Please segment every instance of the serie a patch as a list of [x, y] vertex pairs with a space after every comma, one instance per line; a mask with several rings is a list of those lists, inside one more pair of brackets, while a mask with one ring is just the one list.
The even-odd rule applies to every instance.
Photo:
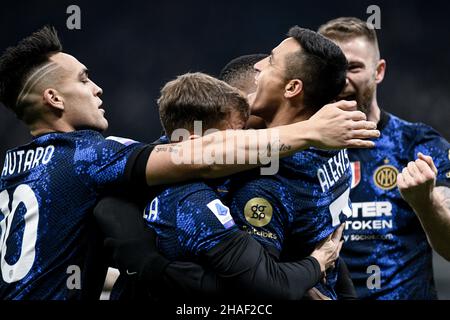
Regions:
[[230, 209], [222, 203], [219, 199], [216, 199], [207, 204], [207, 207], [213, 212], [217, 219], [221, 222], [223, 226], [227, 229], [235, 225], [235, 223], [230, 213]]

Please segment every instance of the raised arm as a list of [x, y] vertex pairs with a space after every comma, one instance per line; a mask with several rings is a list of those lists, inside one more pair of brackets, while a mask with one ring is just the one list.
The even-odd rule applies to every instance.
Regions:
[[432, 158], [419, 153], [419, 158], [415, 161], [409, 163], [397, 177], [397, 184], [403, 198], [413, 209], [420, 221], [430, 244], [434, 250], [447, 260], [450, 261], [450, 188], [445, 186], [436, 186], [436, 177], [438, 172]]
[[[297, 151], [311, 147], [336, 149], [345, 148], [366, 148], [373, 147], [374, 143], [365, 139], [376, 138], [380, 135], [375, 123], [367, 121], [364, 113], [356, 111], [356, 101], [340, 101], [325, 106], [313, 116], [309, 120], [275, 128], [255, 130], [232, 130], [215, 132], [198, 139], [167, 145], [156, 146], [148, 158], [146, 169], [146, 176], [148, 185], [158, 185], [179, 182], [197, 178], [215, 178], [229, 175], [256, 167], [267, 163], [267, 157], [262, 157], [268, 149], [272, 151], [267, 154], [271, 160], [291, 155]], [[180, 163], [179, 159], [186, 159], [191, 160]], [[208, 156], [214, 149], [214, 157]], [[216, 159], [212, 162], [205, 159]]]

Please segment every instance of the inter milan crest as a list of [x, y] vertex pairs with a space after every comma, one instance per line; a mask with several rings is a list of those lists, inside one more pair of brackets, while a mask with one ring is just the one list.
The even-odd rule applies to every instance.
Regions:
[[378, 167], [375, 171], [374, 176], [373, 174], [374, 183], [380, 188], [384, 190], [389, 190], [393, 189], [396, 185], [397, 176], [400, 172], [393, 166], [388, 164], [390, 160], [386, 159], [384, 160], [385, 164], [385, 165]]
[[246, 204], [244, 210], [245, 217], [248, 222], [252, 225], [256, 227], [262, 227], [266, 225], [270, 222], [272, 217], [273, 209], [270, 203], [266, 199], [262, 198], [251, 198]]

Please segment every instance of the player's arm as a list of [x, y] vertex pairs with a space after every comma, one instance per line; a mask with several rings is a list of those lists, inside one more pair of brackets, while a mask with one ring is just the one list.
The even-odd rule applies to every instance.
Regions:
[[[318, 283], [327, 267], [337, 258], [341, 245], [340, 238], [342, 234], [343, 227], [321, 244], [313, 254], [300, 261], [287, 263], [281, 263], [265, 249], [263, 245], [246, 232], [240, 230], [234, 225], [229, 209], [220, 202], [213, 191], [202, 190], [201, 192], [190, 194], [188, 198], [184, 199], [179, 210], [190, 216], [197, 215], [200, 219], [195, 222], [191, 220], [178, 226], [180, 245], [193, 256], [197, 256], [204, 266], [214, 271], [217, 275], [218, 292], [223, 296], [238, 295], [263, 299], [287, 299], [292, 300], [301, 299], [306, 291]], [[192, 230], [196, 230], [195, 235], [195, 240], [192, 239]], [[199, 208], [193, 209], [193, 204], [197, 204]], [[202, 207], [201, 203], [209, 203]]]
[[320, 279], [324, 271], [332, 264], [339, 254], [341, 230], [318, 247], [311, 256], [301, 261], [293, 263], [276, 263], [272, 256], [267, 253], [261, 245], [245, 232], [233, 232], [219, 245], [209, 250], [203, 255], [209, 267], [212, 267], [219, 279], [207, 273], [201, 266], [191, 263], [170, 262], [156, 251], [155, 232], [145, 226], [139, 208], [133, 203], [123, 199], [111, 198], [103, 198], [94, 210], [94, 214], [103, 231], [108, 238], [105, 242], [106, 247], [110, 250], [114, 261], [122, 272], [130, 274], [136, 273], [140, 281], [155, 292], [166, 292], [166, 288], [176, 288], [188, 293], [204, 294], [223, 294], [236, 287], [260, 298], [275, 297], [279, 299], [298, 299], [302, 297], [305, 291], [315, 285]]
[[450, 188], [446, 186], [436, 186], [436, 179], [438, 171], [431, 157], [419, 153], [416, 161], [409, 163], [397, 177], [397, 184], [403, 198], [413, 209], [420, 221], [428, 238], [429, 242], [433, 249], [446, 259], [450, 261]]
[[[297, 262], [277, 262], [273, 256], [257, 241], [246, 232], [241, 231], [230, 234], [228, 238], [204, 254], [208, 265], [217, 273], [217, 280], [221, 293], [229, 297], [230, 295], [263, 299], [298, 300], [303, 298], [306, 292], [319, 282], [323, 278], [324, 270], [337, 258], [341, 245], [339, 241], [342, 233], [341, 229], [311, 255]], [[320, 257], [321, 262], [315, 257]]]
[[339, 258], [337, 265], [339, 269], [338, 272], [338, 279], [336, 285], [336, 291], [339, 300], [354, 300], [358, 298], [350, 273], [347, 266], [345, 262], [342, 258]]
[[[285, 157], [308, 147], [331, 148], [373, 147], [374, 143], [365, 139], [379, 137], [379, 132], [375, 123], [366, 121], [366, 117], [361, 111], [356, 111], [356, 101], [340, 101], [324, 107], [309, 120], [289, 125], [274, 128], [257, 130], [232, 130], [216, 132], [195, 140], [190, 140], [175, 144], [156, 146], [146, 160], [146, 180], [148, 185], [158, 185], [178, 182], [196, 178], [213, 178], [225, 176], [253, 168], [258, 165], [264, 164], [257, 155], [270, 146], [272, 152], [279, 152], [279, 157]], [[202, 158], [205, 150], [215, 150], [214, 159], [220, 159], [212, 164]], [[252, 157], [257, 161], [250, 164]], [[246, 164], [238, 164], [244, 160]], [[182, 159], [188, 159], [188, 161], [179, 161]]]

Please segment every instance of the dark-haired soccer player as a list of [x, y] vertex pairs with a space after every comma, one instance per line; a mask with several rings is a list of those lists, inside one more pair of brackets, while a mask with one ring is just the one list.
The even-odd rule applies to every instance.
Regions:
[[[99, 132], [105, 130], [108, 125], [100, 97], [103, 91], [89, 78], [87, 68], [74, 57], [63, 52], [55, 30], [50, 27], [45, 27], [6, 50], [0, 58], [0, 101], [17, 115], [27, 126], [34, 138], [30, 143], [7, 151], [0, 181], [0, 256], [1, 260], [0, 299], [65, 299], [91, 296], [89, 276], [89, 252], [96, 258], [100, 255], [93, 249], [87, 253], [87, 243], [93, 243], [87, 237], [91, 217], [89, 213], [101, 195], [166, 183], [177, 182], [200, 177], [206, 178], [222, 176], [253, 167], [249, 165], [208, 164], [176, 164], [172, 161], [171, 150], [175, 149], [194, 153], [201, 150], [190, 150], [191, 144], [180, 143], [172, 148], [155, 148], [122, 138], [103, 138]], [[328, 108], [316, 122], [302, 123], [277, 129], [282, 143], [286, 144], [297, 150], [309, 145], [346, 146], [372, 146], [371, 142], [359, 140], [374, 130], [365, 130], [363, 135], [357, 130], [345, 135], [349, 128], [374, 129], [374, 124], [362, 120], [355, 126], [353, 120], [365, 119], [357, 111], [347, 112], [337, 108], [352, 109], [354, 104], [342, 103]], [[225, 143], [227, 137], [222, 131], [199, 140], [202, 147], [230, 146], [253, 152], [263, 147], [256, 144], [233, 145]], [[156, 278], [166, 265], [166, 260], [154, 252], [148, 252], [149, 264], [154, 269]], [[231, 133], [232, 138], [246, 136], [246, 132], [237, 130]], [[348, 121], [336, 126], [334, 122], [351, 117]], [[224, 155], [232, 151], [237, 151], [224, 148]], [[293, 152], [281, 150], [282, 156]]]
[[[256, 90], [256, 84], [255, 79], [257, 75], [257, 71], [254, 69], [254, 65], [259, 61], [267, 57], [267, 54], [250, 54], [237, 57], [230, 61], [220, 72], [219, 78], [242, 92], [247, 96], [255, 92]], [[263, 119], [251, 114], [246, 124], [246, 128], [257, 129], [267, 128]]]
[[244, 55], [233, 59], [224, 66], [219, 75], [219, 79], [225, 82], [241, 91], [247, 95], [256, 91], [256, 86], [255, 80], [256, 72], [254, 65], [258, 62], [267, 57], [267, 54], [250, 54], [248, 55]]
[[[377, 85], [381, 83], [385, 74], [386, 63], [380, 56], [376, 32], [360, 19], [351, 17], [342, 17], [330, 21], [319, 27], [319, 32], [332, 40], [341, 47], [349, 63], [345, 88], [339, 97], [346, 99], [357, 99], [359, 109], [367, 114], [368, 119], [377, 122], [382, 134], [373, 150], [349, 150], [349, 157], [353, 164], [354, 180], [350, 196], [353, 204], [353, 211], [346, 222], [345, 241], [342, 255], [347, 263], [360, 298], [377, 299], [437, 299], [433, 277], [431, 248], [427, 241], [427, 237], [432, 247], [446, 259], [450, 260], [450, 144], [429, 126], [419, 123], [410, 123], [380, 109], [377, 99]], [[409, 162], [420, 153], [416, 162]]]
[[[221, 201], [220, 194], [215, 190], [225, 182], [221, 179], [178, 184], [161, 190], [145, 209], [144, 216], [149, 226], [155, 230], [158, 236], [158, 247], [165, 256], [172, 260], [196, 262], [213, 271], [217, 276], [215, 282], [219, 282], [216, 294], [223, 297], [227, 293], [242, 297], [285, 299], [301, 299], [306, 291], [318, 283], [326, 269], [333, 263], [339, 252], [339, 231], [330, 239], [313, 251], [311, 255], [298, 262], [288, 263], [277, 263], [262, 246], [247, 233], [240, 230], [234, 222], [229, 208]], [[196, 139], [194, 123], [189, 116], [185, 116], [188, 111], [196, 115], [196, 119], [202, 122], [204, 132], [214, 128], [221, 130], [243, 128], [248, 117], [249, 109], [247, 101], [238, 91], [224, 82], [202, 73], [195, 73], [180, 76], [163, 87], [158, 102], [161, 121], [167, 136], [176, 136], [175, 131], [181, 128], [186, 130], [184, 139]]]
[[[350, 166], [346, 151], [327, 151], [311, 148], [281, 160], [278, 174], [271, 176], [261, 176], [254, 171], [243, 174], [232, 180], [232, 198], [231, 211], [237, 213], [236, 222], [261, 242], [272, 255], [282, 261], [291, 261], [308, 255], [318, 243], [331, 234], [345, 219], [345, 215], [350, 211], [349, 198], [351, 175]], [[268, 128], [306, 120], [313, 116], [322, 105], [335, 99], [345, 85], [347, 62], [345, 57], [337, 45], [317, 33], [296, 26], [289, 30], [288, 37], [272, 50], [270, 56], [257, 63], [255, 67], [259, 72], [257, 79], [257, 89], [251, 105], [251, 113], [263, 118]], [[354, 297], [354, 290], [350, 281], [339, 276], [345, 274], [345, 264], [338, 260], [335, 268], [328, 273], [326, 283], [315, 287], [326, 297], [333, 299]], [[340, 291], [343, 283], [350, 284]]]

